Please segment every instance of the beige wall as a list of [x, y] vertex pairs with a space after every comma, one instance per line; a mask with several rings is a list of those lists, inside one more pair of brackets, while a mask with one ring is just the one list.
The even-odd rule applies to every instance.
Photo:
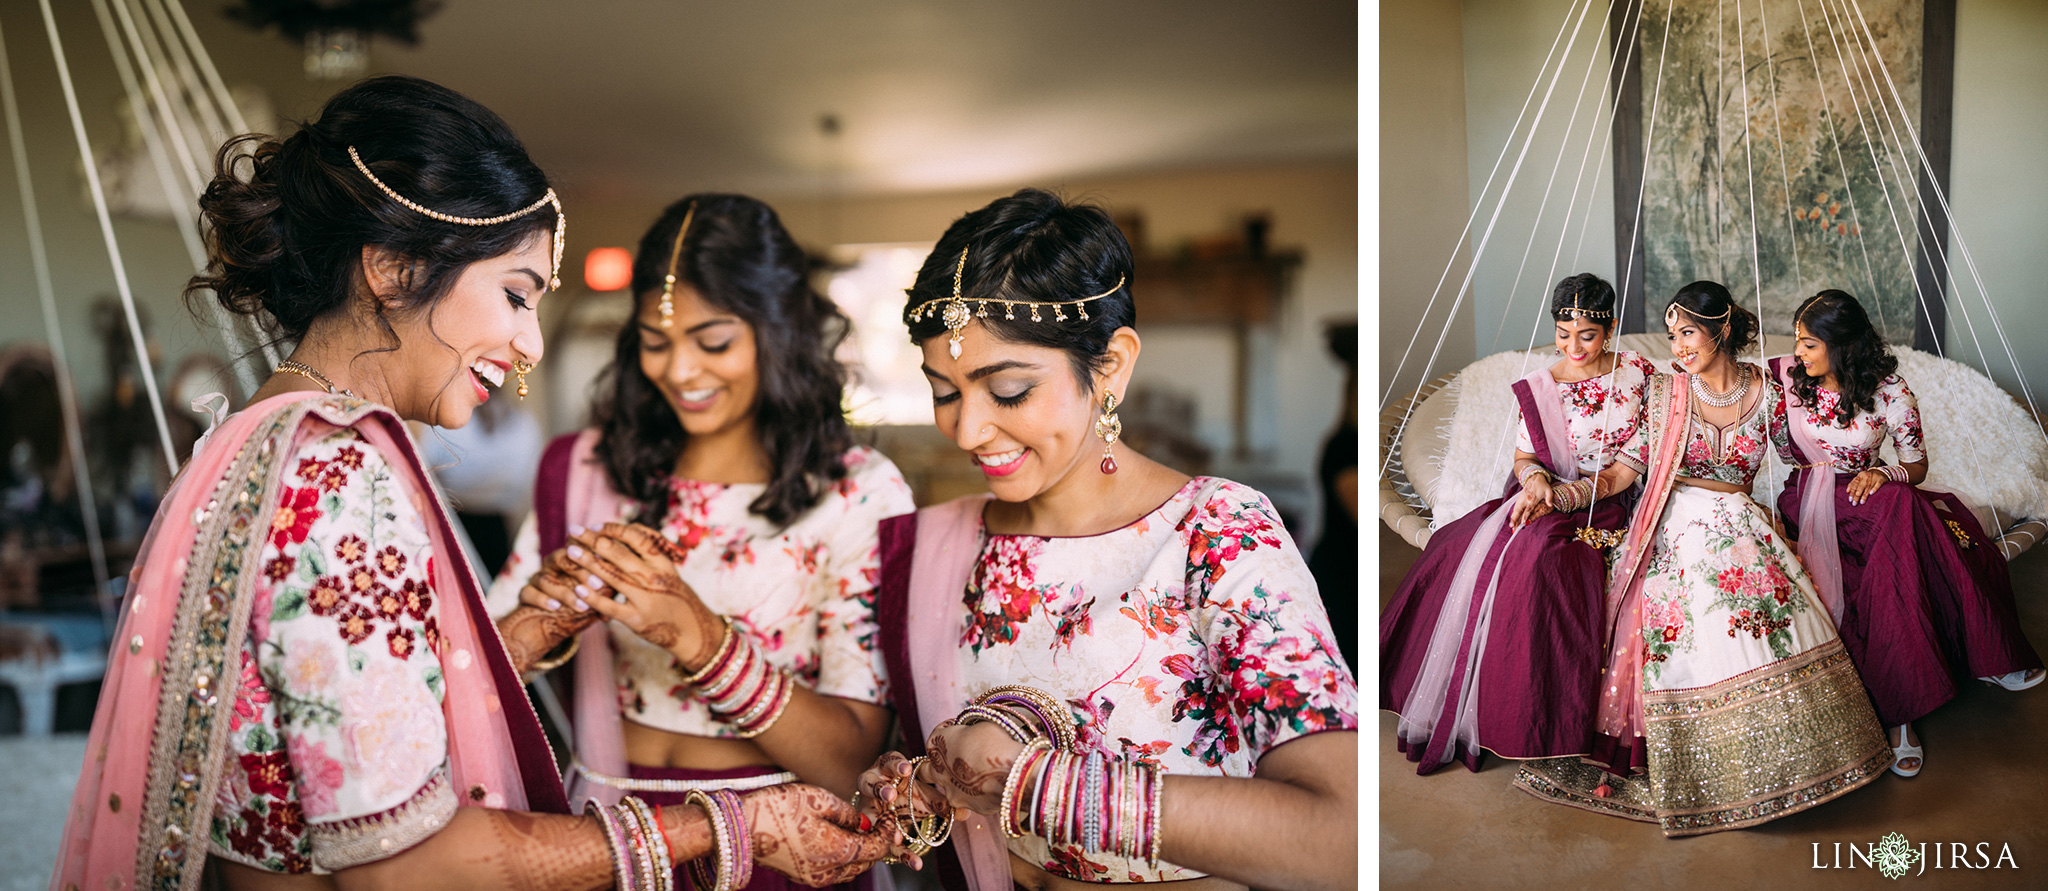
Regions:
[[[2048, 277], [2048, 178], [2041, 173], [2048, 168], [2048, 5], [2036, 0], [1961, 0], [1958, 4], [1951, 201], [1956, 214], [1956, 231], [1969, 249], [2037, 405], [2048, 404], [2048, 306], [2043, 287]], [[1978, 289], [1958, 256], [1957, 285], [1951, 289], [1949, 337], [1950, 356], [1987, 370], [2009, 391], [2019, 394], [2019, 378], [1994, 335]], [[1967, 307], [1990, 361], [1980, 362], [1961, 311]]]
[[[1377, 311], [1381, 322], [1378, 383], [1361, 394], [1369, 414], [1375, 412], [1382, 393], [1411, 391], [1424, 380], [1423, 372], [1436, 335], [1449, 326], [1438, 368], [1457, 368], [1474, 358], [1473, 312], [1469, 303], [1453, 315], [1449, 311], [1454, 294], [1441, 295], [1425, 319], [1425, 309], [1458, 240], [1468, 209], [1463, 19], [1459, 0], [1418, 0], [1380, 5], [1380, 273]], [[1403, 352], [1417, 332], [1416, 353], [1402, 366]], [[1460, 264], [1470, 253], [1460, 248], [1456, 253]]]

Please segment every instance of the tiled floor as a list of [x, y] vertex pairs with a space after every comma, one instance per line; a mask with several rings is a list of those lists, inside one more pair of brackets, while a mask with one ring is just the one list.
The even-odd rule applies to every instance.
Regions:
[[46, 888], [63, 828], [63, 818], [82, 766], [87, 737], [82, 732], [30, 740], [19, 736], [0, 737], [0, 891], [28, 891]]
[[[1394, 717], [1382, 711], [1379, 718], [1380, 820], [1380, 886], [1391, 889], [1510, 888], [1628, 889], [1871, 888], [1890, 885], [1875, 869], [1814, 869], [1816, 843], [1822, 864], [1833, 866], [1835, 842], [1865, 844], [1897, 831], [1914, 844], [1930, 842], [1924, 872], [1900, 878], [1918, 888], [2048, 888], [2048, 685], [2016, 694], [1976, 684], [1916, 726], [1929, 752], [1922, 775], [1910, 780], [1889, 776], [1828, 804], [1754, 829], [1667, 840], [1654, 827], [1543, 802], [1510, 787], [1514, 764], [1490, 757], [1476, 775], [1454, 765], [1422, 777], [1393, 748]], [[2037, 648], [2048, 648], [2048, 548], [2036, 548], [2010, 564], [2025, 629]], [[1419, 553], [1381, 525], [1381, 602], [1388, 600]], [[1935, 860], [1933, 842], [1968, 844], [1966, 863], [1979, 864], [1978, 842], [1994, 861], [2008, 844], [2016, 868], [1984, 869], [1951, 868], [1950, 846]]]

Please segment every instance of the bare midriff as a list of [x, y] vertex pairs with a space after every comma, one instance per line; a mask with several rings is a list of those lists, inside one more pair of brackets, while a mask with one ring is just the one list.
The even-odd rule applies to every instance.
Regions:
[[777, 763], [751, 740], [704, 737], [675, 733], [623, 720], [625, 758], [631, 764], [654, 767], [720, 770], [755, 766], [774, 767]]

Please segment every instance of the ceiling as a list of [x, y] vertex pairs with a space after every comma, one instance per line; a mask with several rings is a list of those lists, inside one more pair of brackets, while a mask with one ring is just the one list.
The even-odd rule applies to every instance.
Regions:
[[[508, 119], [553, 177], [591, 198], [613, 199], [715, 187], [786, 196], [969, 189], [1066, 176], [1355, 155], [1357, 144], [1357, 6], [1346, 2], [1207, 0], [1038, 0], [1008, 3], [895, 0], [760, 0], [720, 3], [638, 0], [446, 0], [415, 48], [379, 41], [372, 70], [416, 74], [467, 92]], [[819, 119], [829, 112], [843, 123], [836, 139], [822, 135]]]

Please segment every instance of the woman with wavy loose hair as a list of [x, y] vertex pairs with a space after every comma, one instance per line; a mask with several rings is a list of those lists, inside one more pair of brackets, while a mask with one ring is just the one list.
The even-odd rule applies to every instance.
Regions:
[[854, 812], [822, 789], [792, 786], [719, 799], [717, 817], [702, 808], [615, 801], [580, 815], [572, 811], [519, 673], [568, 630], [542, 610], [517, 611], [494, 630], [447, 513], [425, 471], [405, 421], [460, 428], [513, 374], [523, 376], [544, 354], [536, 310], [558, 277], [565, 227], [560, 199], [505, 122], [451, 89], [411, 77], [377, 77], [342, 90], [293, 135], [230, 140], [199, 206], [208, 231], [209, 268], [191, 283], [285, 336], [292, 352], [242, 410], [216, 425], [181, 472], [139, 555], [51, 888], [272, 888], [292, 886], [573, 889], [656, 886], [650, 870], [705, 857], [737, 875], [753, 860], [713, 842], [751, 831], [764, 864], [818, 883], [846, 877], [887, 851], [885, 838], [846, 831]]
[[[1855, 296], [1830, 288], [1804, 301], [1796, 310], [1794, 356], [1771, 360], [1772, 372], [1785, 383], [1790, 438], [1779, 446], [1785, 459], [1799, 466], [1778, 499], [1778, 507], [1846, 642], [1895, 749], [1894, 773], [1916, 776], [1925, 755], [1909, 725], [1956, 695], [1958, 680], [1975, 677], [2009, 690], [2026, 689], [2043, 681], [2042, 661], [2021, 632], [2006, 562], [1970, 509], [1953, 493], [1921, 488], [1930, 464], [1914, 395], [1897, 371], [1898, 363]], [[1896, 461], [1884, 465], [1879, 450], [1889, 441]]]
[[[896, 466], [873, 449], [854, 445], [840, 405], [847, 372], [832, 354], [847, 331], [847, 319], [809, 284], [809, 263], [769, 206], [743, 195], [696, 194], [675, 202], [646, 230], [633, 266], [631, 318], [618, 335], [614, 360], [600, 379], [594, 425], [550, 444], [536, 483], [535, 508], [492, 592], [492, 610], [537, 609], [589, 628], [577, 645], [574, 798], [606, 799], [630, 792], [655, 803], [682, 802], [691, 788], [749, 789], [801, 780], [850, 795], [860, 769], [880, 751], [889, 716], [872, 604], [879, 560], [877, 524], [914, 506]], [[567, 585], [540, 571], [542, 554], [556, 554], [577, 568]]]

